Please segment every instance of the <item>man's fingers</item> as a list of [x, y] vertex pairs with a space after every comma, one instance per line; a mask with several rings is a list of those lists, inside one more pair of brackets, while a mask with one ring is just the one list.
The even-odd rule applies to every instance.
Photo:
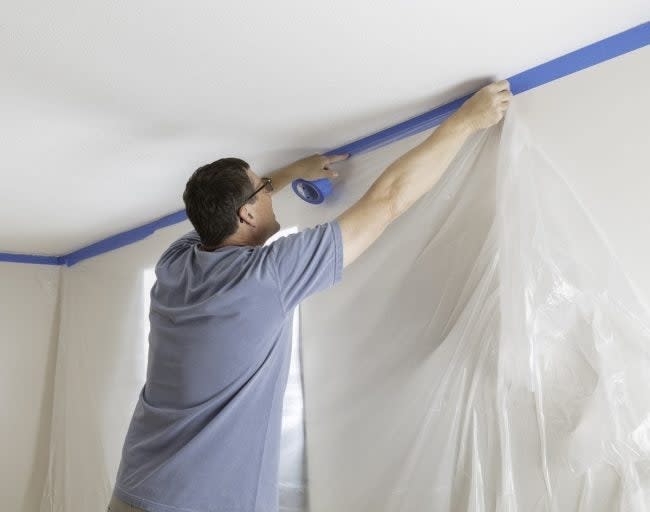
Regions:
[[510, 89], [510, 84], [508, 80], [503, 80], [495, 82], [489, 86], [494, 92], [498, 92], [509, 91]]
[[326, 161], [325, 165], [328, 165], [337, 162], [341, 161], [346, 160], [350, 157], [350, 154], [342, 154], [340, 155], [336, 155], [326, 156]]

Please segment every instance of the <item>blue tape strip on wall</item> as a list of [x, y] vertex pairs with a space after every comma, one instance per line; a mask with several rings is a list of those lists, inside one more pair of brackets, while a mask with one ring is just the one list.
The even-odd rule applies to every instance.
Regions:
[[81, 261], [141, 240], [152, 234], [157, 230], [183, 221], [187, 219], [186, 212], [182, 210], [168, 215], [155, 221], [128, 231], [120, 233], [63, 256], [64, 264], [71, 266]]
[[45, 265], [60, 265], [64, 264], [63, 258], [56, 256], [45, 256], [22, 254], [0, 253], [0, 262], [34, 264]]
[[[634, 28], [610, 37], [508, 78], [514, 95], [521, 93], [650, 44], [650, 21]], [[432, 128], [440, 124], [455, 112], [472, 94], [470, 94], [403, 122], [325, 153], [326, 155], [343, 154], [354, 155], [370, 151]], [[295, 180], [292, 184], [293, 191], [302, 199], [311, 204], [321, 204], [331, 191], [329, 180], [324, 179], [319, 181]]]
[[[643, 47], [650, 45], [650, 21], [605, 39], [513, 76], [509, 78], [512, 92], [518, 94]], [[186, 220], [185, 210], [181, 210], [139, 227], [110, 237], [61, 257], [4, 253], [0, 253], [0, 262], [7, 262], [71, 266], [81, 261], [144, 239], [157, 230]], [[468, 95], [403, 122], [345, 145], [326, 152], [326, 155], [350, 153], [354, 155], [372, 150], [437, 126], [455, 112], [470, 95]]]
[[[650, 21], [580, 49], [508, 78], [512, 93], [516, 95], [632, 51], [650, 45]], [[473, 93], [381, 131], [327, 152], [327, 155], [350, 153], [352, 155], [370, 151], [437, 126], [454, 113]]]

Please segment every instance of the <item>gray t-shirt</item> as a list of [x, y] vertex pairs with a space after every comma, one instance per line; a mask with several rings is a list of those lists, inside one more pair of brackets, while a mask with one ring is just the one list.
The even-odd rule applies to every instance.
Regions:
[[123, 501], [152, 512], [272, 512], [278, 509], [278, 477], [282, 408], [290, 361], [293, 309], [303, 299], [340, 281], [343, 267], [343, 253], [340, 226], [335, 220], [279, 239], [266, 246], [229, 246], [210, 252], [198, 250], [199, 236], [193, 231], [173, 243], [161, 257], [156, 267], [157, 280], [151, 292], [149, 352], [147, 378], [138, 400], [125, 440], [114, 492]]

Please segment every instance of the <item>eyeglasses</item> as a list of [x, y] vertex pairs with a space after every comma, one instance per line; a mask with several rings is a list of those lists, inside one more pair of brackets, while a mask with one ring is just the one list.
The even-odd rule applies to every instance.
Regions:
[[274, 191], [274, 188], [272, 184], [272, 178], [268, 177], [264, 177], [266, 178], [262, 178], [263, 185], [256, 190], [241, 204], [240, 208], [247, 203], [257, 194], [264, 189], [270, 193]]

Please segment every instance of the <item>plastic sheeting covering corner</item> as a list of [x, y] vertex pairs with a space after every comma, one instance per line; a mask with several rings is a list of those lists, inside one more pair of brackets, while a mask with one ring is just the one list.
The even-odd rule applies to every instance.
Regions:
[[[645, 511], [650, 509], [650, 314], [613, 252], [560, 173], [535, 144], [512, 110], [503, 126], [488, 130], [468, 142], [437, 186], [394, 223], [362, 257], [345, 270], [341, 284], [306, 301], [301, 307], [309, 495], [311, 512], [540, 511]], [[366, 191], [382, 169], [423, 137], [417, 136], [355, 159], [326, 207], [305, 208], [304, 225], [326, 221], [341, 213]]]

